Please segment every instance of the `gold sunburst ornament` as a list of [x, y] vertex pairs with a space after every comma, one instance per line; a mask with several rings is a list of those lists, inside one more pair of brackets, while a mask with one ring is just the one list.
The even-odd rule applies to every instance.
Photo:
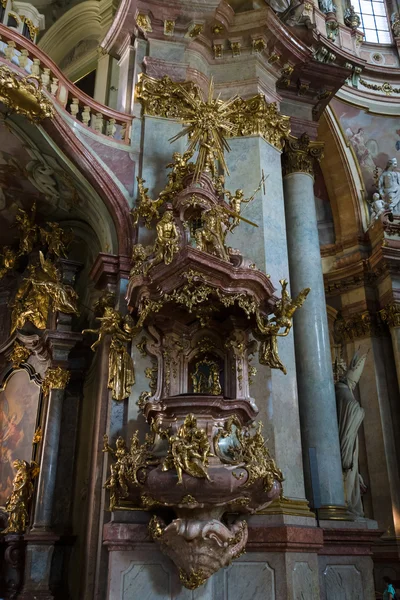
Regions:
[[169, 141], [173, 142], [186, 135], [189, 137], [188, 151], [193, 153], [198, 149], [198, 154], [195, 165], [195, 180], [197, 180], [202, 172], [209, 170], [214, 177], [215, 173], [215, 162], [218, 160], [226, 173], [230, 174], [224, 156], [224, 151], [231, 151], [225, 137], [231, 134], [234, 127], [231, 121], [231, 116], [237, 96], [223, 102], [218, 95], [214, 100], [214, 83], [212, 78], [209, 84], [207, 100], [194, 94], [182, 87], [180, 92], [188, 104], [182, 107], [180, 120], [186, 127]]

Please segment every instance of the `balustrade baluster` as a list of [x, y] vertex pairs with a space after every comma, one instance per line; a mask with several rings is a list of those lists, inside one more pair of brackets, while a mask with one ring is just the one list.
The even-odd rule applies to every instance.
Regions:
[[72, 98], [72, 101], [70, 105], [70, 111], [71, 115], [75, 118], [77, 118], [79, 111], [79, 99], [77, 98]]
[[28, 59], [28, 50], [24, 49], [21, 49], [20, 54], [18, 58], [19, 66], [24, 69], [26, 68]]
[[116, 124], [115, 126], [116, 120], [112, 118], [108, 120], [106, 124], [106, 135], [113, 138], [115, 134], [116, 130]]
[[50, 88], [49, 87], [50, 81], [50, 70], [49, 68], [45, 68], [44, 67], [43, 72], [41, 75], [42, 86], [46, 89]]
[[7, 60], [12, 61], [13, 58], [15, 54], [15, 51], [16, 45], [14, 41], [9, 41], [8, 40], [7, 45], [4, 51], [5, 56]]
[[51, 95], [55, 96], [58, 90], [59, 85], [59, 81], [57, 78], [53, 77], [51, 83], [50, 89], [51, 93]]
[[90, 107], [88, 106], [84, 106], [84, 109], [82, 113], [82, 121], [85, 125], [90, 127], [90, 122], [91, 116]]
[[31, 70], [32, 75], [39, 77], [40, 77], [40, 60], [34, 57], [32, 65]]
[[94, 128], [98, 133], [102, 133], [103, 131], [103, 115], [100, 113], [96, 113], [95, 117]]

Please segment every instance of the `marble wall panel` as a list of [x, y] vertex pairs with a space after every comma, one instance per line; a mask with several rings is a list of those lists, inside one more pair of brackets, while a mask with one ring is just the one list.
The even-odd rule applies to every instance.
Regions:
[[294, 600], [319, 600], [319, 590], [318, 581], [316, 577], [316, 573], [312, 570], [307, 562], [296, 562], [293, 569], [292, 574], [293, 596]]
[[375, 600], [375, 590], [373, 578], [373, 566], [372, 559], [368, 556], [349, 556], [319, 556], [319, 564], [321, 595], [321, 600]]

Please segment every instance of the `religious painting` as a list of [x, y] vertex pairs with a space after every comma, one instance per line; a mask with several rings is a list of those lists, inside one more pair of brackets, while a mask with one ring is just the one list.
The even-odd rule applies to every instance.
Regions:
[[28, 374], [24, 369], [13, 372], [4, 384], [0, 392], [0, 506], [4, 506], [5, 502], [12, 490], [12, 483], [14, 476], [13, 461], [18, 458], [29, 462], [32, 458], [33, 438], [36, 428], [40, 397], [40, 388], [35, 382], [30, 380]]
[[377, 166], [380, 174], [390, 158], [397, 158], [400, 163], [400, 118], [372, 114], [366, 111], [335, 99], [330, 104], [336, 114], [342, 130], [347, 140], [353, 148], [358, 161], [363, 178], [368, 198], [372, 198], [372, 194], [376, 191], [374, 184], [374, 172]]

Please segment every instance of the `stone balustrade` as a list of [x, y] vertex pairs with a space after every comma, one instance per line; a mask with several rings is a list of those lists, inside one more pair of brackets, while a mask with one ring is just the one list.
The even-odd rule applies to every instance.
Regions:
[[97, 134], [104, 135], [125, 144], [129, 144], [133, 117], [129, 115], [116, 111], [97, 102], [83, 92], [67, 79], [53, 61], [35, 45], [19, 34], [0, 24], [0, 66], [7, 66], [24, 76], [31, 75], [39, 79], [43, 88], [59, 107], [67, 111], [72, 118]]

